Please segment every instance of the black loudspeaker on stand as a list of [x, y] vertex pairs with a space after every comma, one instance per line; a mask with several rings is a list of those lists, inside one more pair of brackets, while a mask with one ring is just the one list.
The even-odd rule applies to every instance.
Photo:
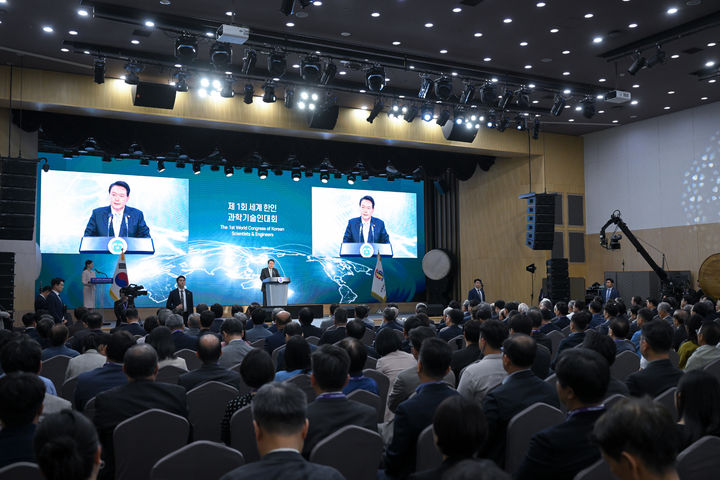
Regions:
[[560, 301], [568, 302], [570, 298], [570, 285], [568, 269], [568, 260], [565, 258], [555, 258], [547, 260], [546, 264], [547, 270], [547, 291], [546, 295], [554, 304]]
[[537, 194], [533, 193], [520, 196], [527, 200], [527, 208], [526, 245], [534, 250], [552, 250], [553, 245], [555, 218], [555, 199], [553, 194]]

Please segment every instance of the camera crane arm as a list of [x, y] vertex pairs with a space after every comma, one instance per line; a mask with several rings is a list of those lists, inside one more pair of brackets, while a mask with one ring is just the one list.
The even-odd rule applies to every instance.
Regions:
[[665, 270], [655, 262], [648, 252], [631, 231], [625, 222], [621, 218], [621, 211], [615, 210], [611, 215], [610, 219], [603, 226], [600, 231], [600, 241], [602, 247], [608, 249], [608, 241], [605, 233], [608, 226], [615, 224], [625, 235], [627, 239], [631, 242], [638, 252], [658, 276], [663, 286], [667, 286], [670, 282], [669, 276]]

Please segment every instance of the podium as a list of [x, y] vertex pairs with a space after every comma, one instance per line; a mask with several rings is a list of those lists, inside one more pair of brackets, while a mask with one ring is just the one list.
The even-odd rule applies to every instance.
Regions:
[[[80, 253], [105, 254], [110, 253], [109, 248], [110, 241], [116, 238], [116, 237], [92, 237], [86, 236], [81, 239], [79, 250]], [[149, 237], [143, 238], [125, 237], [117, 237], [122, 240], [127, 244], [127, 248], [124, 253], [127, 254], [155, 254], [154, 241]]]
[[[340, 253], [340, 257], [362, 257], [361, 248], [365, 243], [348, 243], [341, 243]], [[373, 248], [373, 252], [370, 257], [377, 255], [378, 251], [381, 257], [393, 257], [393, 252], [392, 245], [389, 243], [369, 243]]]
[[[111, 285], [113, 282], [113, 278], [103, 277], [96, 277], [90, 279], [90, 283], [94, 285]], [[99, 295], [96, 291], [95, 298], [95, 303], [97, 308], [104, 308], [104, 302], [106, 292], [103, 288], [103, 292]]]
[[268, 306], [287, 306], [288, 289], [288, 285], [290, 282], [290, 277], [268, 277], [262, 281], [265, 288], [267, 302]]

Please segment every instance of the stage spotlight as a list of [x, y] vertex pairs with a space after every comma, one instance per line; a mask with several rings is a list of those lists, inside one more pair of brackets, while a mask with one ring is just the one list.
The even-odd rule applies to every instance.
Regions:
[[560, 116], [564, 109], [566, 102], [565, 97], [559, 94], [555, 94], [554, 101], [552, 106], [550, 112], [553, 116]]
[[79, 148], [78, 153], [85, 155], [86, 154], [92, 154], [100, 149], [96, 141], [93, 137], [89, 137]]
[[441, 126], [441, 127], [445, 125], [450, 118], [450, 114], [449, 110], [445, 109], [440, 112], [436, 121], [437, 125]]
[[149, 166], [149, 159], [147, 158], [141, 158], [139, 163], [140, 163], [141, 166]]
[[263, 100], [264, 103], [272, 103], [276, 102], [275, 89], [275, 88], [272, 84], [268, 83], [263, 87], [264, 89]]
[[449, 99], [452, 94], [452, 80], [449, 78], [444, 76], [435, 81], [434, 91], [437, 98], [444, 101]]
[[497, 87], [495, 83], [491, 82], [486, 82], [482, 87], [480, 91], [480, 102], [488, 106], [494, 105], [497, 101]]
[[157, 163], [157, 171], [160, 172], [160, 173], [165, 171], [165, 167], [164, 162], [163, 160], [158, 160]]
[[224, 68], [232, 63], [232, 49], [230, 45], [226, 43], [216, 42], [211, 45], [210, 52], [210, 60], [214, 67], [219, 68]]
[[294, 90], [290, 88], [286, 88], [285, 92], [284, 103], [285, 107], [289, 109], [293, 109], [294, 99]]
[[244, 57], [242, 61], [241, 72], [246, 75], [250, 73], [254, 69], [257, 58], [257, 55], [254, 49], [246, 49]]
[[520, 87], [515, 93], [515, 103], [518, 107], [522, 109], [526, 109], [530, 107], [530, 92], [523, 87]]
[[647, 65], [647, 60], [641, 55], [639, 51], [636, 51], [633, 62], [627, 71], [631, 75], [636, 75], [641, 69]]
[[225, 165], [224, 169], [224, 173], [226, 177], [232, 177], [234, 173], [234, 168], [230, 165]]
[[594, 99], [590, 97], [586, 97], [581, 103], [582, 111], [583, 116], [588, 119], [592, 118], [596, 111], [595, 103]]
[[178, 71], [176, 75], [175, 90], [178, 92], [188, 92], [189, 88], [187, 81], [187, 73], [183, 71]]
[[347, 176], [347, 183], [350, 185], [354, 185], [356, 181], [356, 176], [353, 174], [351, 174]]
[[197, 56], [198, 52], [198, 41], [196, 37], [187, 34], [183, 34], [176, 40], [175, 47], [175, 57], [183, 64], [191, 63]]
[[666, 52], [662, 50], [661, 46], [657, 44], [656, 54], [647, 60], [647, 68], [651, 68], [657, 65], [665, 62], [666, 56]]
[[367, 71], [366, 76], [366, 84], [369, 91], [376, 92], [381, 92], [385, 85], [385, 72], [383, 67], [377, 65], [372, 67]]
[[507, 128], [509, 125], [509, 119], [503, 116], [502, 116], [500, 121], [497, 124], [497, 130], [500, 132], [504, 132]]
[[267, 67], [269, 74], [273, 77], [280, 77], [285, 74], [286, 68], [286, 57], [284, 53], [279, 51], [273, 51], [267, 58]]
[[301, 75], [303, 79], [308, 82], [314, 83], [318, 83], [321, 77], [322, 65], [319, 57], [315, 55], [309, 55], [303, 59], [301, 63]]
[[254, 88], [252, 84], [249, 83], [245, 85], [244, 90], [244, 94], [243, 99], [244, 103], [248, 104], [252, 104], [253, 100], [254, 90]]
[[258, 176], [261, 180], [265, 180], [267, 178], [268, 174], [268, 169], [269, 165], [267, 163], [263, 162], [258, 169]]
[[399, 106], [395, 104], [396, 105], [392, 105], [388, 112], [388, 117], [393, 118], [399, 117], [400, 113], [400, 108]]
[[332, 62], [327, 63], [323, 72], [320, 79], [320, 84], [326, 85], [333, 80], [337, 72], [337, 66]]
[[327, 172], [321, 172], [320, 177], [322, 183], [328, 183], [329, 179], [329, 173]]
[[421, 84], [418, 94], [418, 98], [422, 99], [426, 98], [431, 86], [432, 86], [432, 81], [428, 78], [426, 77], [422, 77]]
[[97, 84], [103, 84], [105, 79], [106, 65], [105, 58], [96, 58], [94, 61], [94, 82]]
[[487, 115], [486, 127], [490, 129], [494, 128], [496, 125], [496, 116], [494, 111], [490, 111]]
[[536, 140], [539, 138], [540, 128], [540, 122], [539, 118], [535, 118], [533, 127], [532, 136], [533, 139]]
[[471, 84], [467, 83], [463, 91], [460, 96], [459, 101], [462, 104], [468, 104], [473, 100], [475, 91], [475, 87]]
[[47, 164], [47, 159], [43, 159], [44, 161], [44, 165], [43, 163], [42, 169], [44, 172], [48, 172], [50, 169], [50, 167], [48, 163]]
[[223, 98], [230, 98], [234, 97], [234, 92], [233, 87], [234, 79], [231, 75], [227, 75], [225, 79], [223, 87], [220, 94]]
[[381, 113], [384, 107], [384, 102], [379, 98], [375, 103], [367, 119], [368, 123], [373, 123], [373, 122], [377, 116]]
[[291, 173], [292, 180], [296, 182], [299, 182], [302, 176], [300, 168], [296, 166], [292, 168]]
[[194, 161], [193, 164], [192, 169], [195, 175], [197, 175], [201, 173], [201, 169], [202, 163], [199, 161]]
[[462, 125], [466, 120], [463, 112], [458, 110], [454, 112], [454, 122], [458, 125]]
[[418, 112], [418, 107], [415, 105], [410, 105], [404, 113], [404, 119], [409, 123], [413, 122], [414, 118], [417, 116]]
[[423, 121], [428, 122], [432, 121], [433, 117], [434, 110], [432, 106], [426, 105], [422, 107], [421, 112], [421, 116], [423, 120]]
[[518, 115], [515, 119], [515, 129], [519, 131], [523, 131], [527, 129], [527, 125], [526, 120], [523, 116]]
[[138, 74], [143, 71], [143, 66], [136, 63], [136, 62], [132, 61], [128, 63], [124, 67], [126, 74], [125, 83], [129, 85], [136, 85], [140, 82]]
[[506, 89], [501, 99], [499, 100], [498, 104], [498, 108], [501, 110], [506, 110], [508, 105], [509, 105], [514, 96], [514, 92], [511, 89], [507, 88]]
[[413, 170], [412, 175], [413, 181], [417, 183], [423, 180], [424, 176], [424, 170], [422, 166], [420, 166]]

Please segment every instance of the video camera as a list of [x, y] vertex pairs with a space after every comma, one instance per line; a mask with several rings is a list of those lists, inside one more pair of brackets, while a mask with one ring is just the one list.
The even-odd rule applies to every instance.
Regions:
[[121, 287], [120, 294], [127, 296], [130, 300], [140, 296], [148, 295], [148, 291], [144, 289], [142, 285], [131, 284], [125, 287]]

